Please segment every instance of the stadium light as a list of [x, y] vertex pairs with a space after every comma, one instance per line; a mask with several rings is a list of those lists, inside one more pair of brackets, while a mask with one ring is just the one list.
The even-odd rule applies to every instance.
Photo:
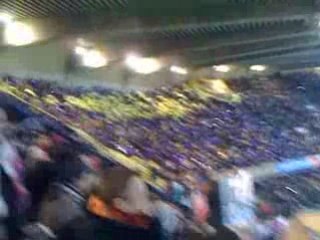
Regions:
[[31, 26], [21, 22], [12, 22], [5, 26], [4, 34], [5, 42], [10, 45], [19, 46], [27, 45], [33, 43], [36, 39], [36, 35], [33, 28]]
[[77, 55], [81, 55], [81, 56], [85, 55], [88, 51], [89, 50], [85, 48], [80, 46], [76, 46], [78, 47], [75, 47], [74, 51]]
[[134, 55], [128, 55], [125, 60], [125, 64], [130, 68], [136, 72], [142, 74], [149, 74], [158, 71], [161, 67], [161, 62], [154, 58], [145, 58]]
[[93, 68], [99, 68], [107, 65], [108, 64], [108, 60], [106, 56], [100, 51], [95, 49], [91, 49], [80, 46], [76, 46], [74, 49], [74, 53], [78, 55], [81, 60], [81, 64], [86, 67]]
[[82, 58], [82, 65], [90, 68], [99, 68], [107, 65], [108, 64], [108, 60], [100, 51], [96, 50], [90, 50], [86, 52], [81, 56]]
[[173, 65], [173, 66], [170, 67], [170, 71], [181, 75], [185, 75], [189, 73], [188, 72], [186, 68], [181, 67]]
[[250, 65], [250, 70], [253, 71], [261, 72], [266, 70], [266, 66], [262, 65], [252, 65], [251, 67]]
[[231, 67], [227, 65], [217, 65], [213, 66], [213, 67], [215, 71], [216, 71], [225, 73], [230, 71]]
[[5, 13], [0, 13], [0, 23], [2, 23], [6, 25], [7, 25], [13, 22], [13, 16], [9, 14]]

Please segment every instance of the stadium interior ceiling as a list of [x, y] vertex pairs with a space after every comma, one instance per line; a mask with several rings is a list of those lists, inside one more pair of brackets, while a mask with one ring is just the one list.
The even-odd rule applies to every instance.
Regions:
[[[214, 65], [229, 64], [240, 66], [249, 66], [255, 64], [262, 64], [276, 70], [289, 70], [307, 67], [317, 67], [320, 63], [319, 15], [320, 1], [312, 0], [172, 0], [153, 1], [149, 0], [1, 0], [0, 5], [0, 10], [12, 15], [20, 21], [27, 22], [37, 27], [40, 36], [38, 41], [29, 46], [18, 48], [29, 48], [34, 53], [37, 46], [42, 46], [40, 55], [53, 57], [57, 53], [54, 48], [49, 51], [44, 50], [58, 42], [66, 48], [54, 62], [46, 62], [41, 59], [34, 60], [51, 66], [49, 73], [59, 70], [52, 65], [63, 63], [63, 72], [75, 72], [71, 55], [72, 49], [80, 40], [107, 52], [109, 61], [107, 68], [116, 68], [128, 52], [135, 52], [146, 57], [151, 57], [162, 59], [169, 66], [175, 65], [184, 66], [194, 72]], [[0, 57], [8, 59], [13, 59], [12, 49], [2, 41], [0, 46]], [[122, 68], [116, 73], [126, 79], [132, 76]], [[0, 60], [0, 67], [11, 74], [11, 67], [4, 67]], [[86, 73], [85, 77], [98, 79], [97, 75]], [[103, 75], [108, 76], [104, 71]]]

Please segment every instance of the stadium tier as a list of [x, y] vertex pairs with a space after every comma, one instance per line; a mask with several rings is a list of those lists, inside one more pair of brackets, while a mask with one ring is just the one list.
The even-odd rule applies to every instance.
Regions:
[[[319, 87], [315, 80], [317, 76], [309, 73], [297, 73], [286, 76], [274, 76], [267, 79], [254, 79], [247, 81], [246, 86], [238, 84], [239, 80], [228, 82], [229, 88], [223, 83], [222, 91], [209, 84], [217, 80], [199, 81], [195, 83], [187, 83], [172, 90], [166, 89], [150, 92], [132, 92], [126, 93], [104, 89], [65, 88], [49, 82], [33, 80], [18, 80], [12, 77], [5, 79], [1, 82], [1, 89], [14, 94], [35, 106], [39, 107], [62, 121], [84, 130], [106, 146], [130, 157], [136, 157], [152, 165], [174, 170], [179, 166], [187, 170], [196, 169], [211, 169], [216, 170], [232, 168], [233, 166], [242, 167], [252, 166], [263, 162], [280, 161], [284, 159], [319, 153], [318, 123], [319, 115], [316, 92]], [[307, 87], [309, 95], [305, 94]]]

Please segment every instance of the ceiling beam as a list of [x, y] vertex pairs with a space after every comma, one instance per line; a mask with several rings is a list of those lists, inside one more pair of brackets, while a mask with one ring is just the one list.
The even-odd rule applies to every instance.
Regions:
[[221, 57], [213, 58], [215, 57], [204, 59], [205, 60], [200, 60], [194, 63], [195, 65], [202, 66], [206, 66], [214, 64], [226, 63], [231, 62], [238, 62], [244, 60], [251, 59], [253, 60], [270, 56], [283, 55], [293, 52], [300, 52], [311, 49], [316, 49], [320, 48], [320, 40], [313, 41], [313, 42], [297, 44], [292, 46], [284, 47], [278, 47], [260, 50], [254, 51], [250, 51], [242, 53], [229, 55]]
[[133, 22], [126, 24], [120, 24], [126, 27], [119, 27], [109, 26], [113, 29], [106, 29], [104, 33], [100, 32], [102, 35], [103, 33], [107, 41], [108, 38], [121, 37], [126, 37], [129, 35], [136, 34], [140, 35], [141, 34], [153, 34], [157, 33], [160, 34], [164, 32], [171, 33], [181, 31], [193, 31], [205, 29], [223, 28], [233, 26], [237, 26], [255, 24], [271, 24], [276, 22], [280, 22], [284, 23], [288, 22], [297, 21], [314, 22], [315, 14], [295, 14], [297, 15], [274, 16], [270, 17], [252, 18], [239, 19], [223, 21], [219, 22], [215, 21], [209, 22], [180, 22], [175, 24], [173, 23], [165, 25], [156, 25], [149, 27], [144, 26], [143, 22], [139, 23], [139, 19], [137, 19]]
[[274, 56], [267, 56], [256, 59], [249, 59], [241, 61], [239, 61], [239, 64], [242, 64], [249, 65], [253, 63], [253, 61], [257, 64], [275, 65], [282, 64], [287, 63], [285, 64], [293, 63], [297, 64], [298, 63], [302, 60], [319, 61], [320, 59], [320, 49], [309, 49], [299, 52], [290, 52], [285, 54]]
[[230, 47], [230, 46], [234, 47], [237, 46], [253, 44], [262, 43], [281, 40], [282, 41], [291, 40], [295, 38], [301, 38], [315, 36], [319, 36], [319, 30], [309, 30], [308, 28], [308, 30], [291, 33], [293, 32], [290, 30], [286, 33], [281, 32], [275, 33], [269, 34], [271, 33], [265, 33], [268, 35], [261, 35], [261, 34], [248, 37], [248, 36], [244, 37], [239, 40], [233, 40], [235, 39], [230, 40], [222, 39], [221, 40], [211, 44], [201, 46], [197, 46], [186, 48], [177, 49], [174, 53], [185, 52], [196, 53], [209, 51], [214, 50], [225, 47]]
[[188, 53], [183, 55], [185, 58], [196, 61], [201, 61], [205, 59], [209, 59], [213, 57], [216, 59], [220, 59], [224, 57], [234, 56], [238, 56], [240, 54], [255, 53], [256, 51], [265, 50], [284, 47], [294, 46], [303, 44], [304, 45], [317, 41], [320, 39], [318, 35], [314, 35], [306, 37], [299, 37], [283, 40], [277, 39], [270, 41], [253, 43], [233, 46], [233, 45], [222, 47], [204, 52], [203, 51], [197, 52]]

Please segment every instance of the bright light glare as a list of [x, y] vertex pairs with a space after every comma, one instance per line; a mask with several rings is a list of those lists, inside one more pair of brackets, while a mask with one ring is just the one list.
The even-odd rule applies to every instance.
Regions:
[[136, 72], [142, 74], [149, 74], [159, 70], [161, 68], [161, 64], [157, 59], [151, 58], [144, 58], [137, 56], [133, 55], [129, 55], [128, 57], [127, 55], [125, 62], [127, 66]]
[[108, 64], [108, 60], [105, 55], [104, 55], [99, 51], [94, 49], [90, 49], [80, 46], [76, 46], [78, 47], [75, 47], [74, 51], [81, 59], [81, 61], [83, 66], [93, 68], [97, 68], [105, 66]]
[[212, 67], [216, 70], [214, 71], [223, 72], [225, 73], [230, 71], [230, 66], [226, 65], [217, 65]]
[[80, 55], [84, 55], [89, 51], [87, 49], [83, 47], [77, 46], [74, 50], [76, 54]]
[[83, 66], [89, 67], [92, 68], [97, 68], [102, 67], [107, 65], [108, 61], [106, 57], [100, 52], [96, 50], [91, 50], [82, 55], [82, 62]]
[[6, 25], [12, 23], [13, 21], [13, 16], [10, 15], [6, 13], [0, 13], [0, 23], [2, 23]]
[[178, 66], [174, 66], [174, 65], [170, 67], [170, 71], [178, 74], [185, 75], [189, 72], [186, 70], [188, 69], [184, 68]]
[[10, 45], [19, 46], [26, 45], [30, 44], [36, 40], [36, 35], [33, 28], [30, 26], [21, 22], [12, 22], [6, 26], [4, 33], [6, 43]]
[[266, 66], [262, 65], [252, 65], [250, 68], [250, 70], [255, 71], [262, 72], [260, 71], [265, 71], [266, 70]]

